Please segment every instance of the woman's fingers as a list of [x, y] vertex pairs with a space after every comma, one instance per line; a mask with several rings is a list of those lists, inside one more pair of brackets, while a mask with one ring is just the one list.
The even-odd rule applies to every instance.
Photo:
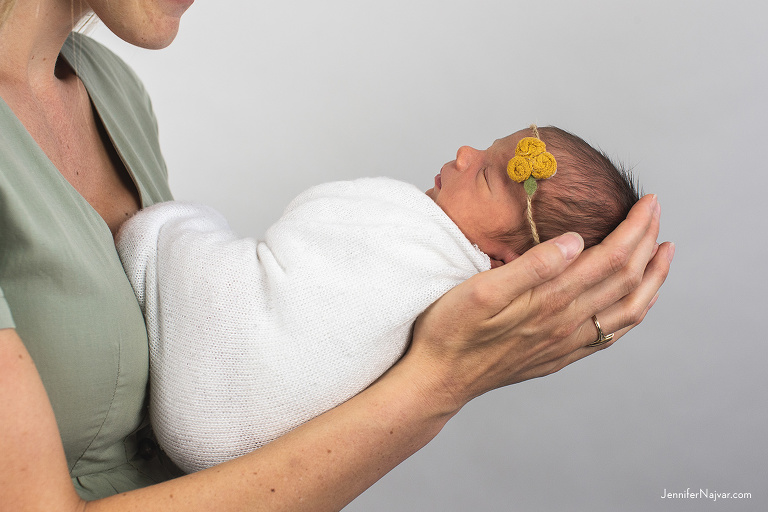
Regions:
[[[653, 256], [647, 267], [640, 285], [622, 299], [596, 315], [604, 335], [614, 334], [611, 340], [595, 347], [587, 346], [598, 339], [599, 333], [591, 317], [586, 319], [573, 333], [567, 343], [573, 348], [556, 357], [541, 359], [541, 363], [527, 371], [529, 377], [543, 376], [556, 372], [568, 365], [598, 351], [608, 348], [642, 321], [659, 296], [659, 289], [667, 277], [675, 249], [674, 244], [666, 242], [658, 246], [654, 245], [651, 251]], [[566, 339], [561, 344], [566, 345]]]
[[506, 308], [511, 302], [545, 282], [557, 277], [573, 262], [583, 249], [584, 245], [583, 239], [577, 233], [567, 233], [536, 246], [508, 264], [490, 270], [477, 275], [467, 283], [472, 286], [469, 302], [486, 310], [486, 318], [491, 318]]
[[[674, 246], [668, 243], [659, 246], [656, 242], [659, 224], [659, 206], [653, 197], [647, 196], [640, 205], [614, 233], [611, 240], [587, 251], [559, 277], [552, 280], [540, 288], [545, 295], [534, 299], [551, 306], [546, 316], [562, 326], [563, 339], [558, 343], [559, 349], [550, 353], [551, 361], [542, 360], [547, 367], [539, 369], [548, 372], [556, 371], [568, 364], [598, 350], [608, 347], [643, 319], [668, 273]], [[610, 259], [615, 252], [627, 251], [626, 260], [615, 265], [608, 273], [603, 269], [593, 269], [593, 265], [606, 265], [606, 258]], [[599, 333], [591, 317], [596, 311], [604, 335], [615, 334], [612, 340], [596, 347], [586, 347], [598, 339]], [[573, 279], [577, 281], [566, 284], [568, 291], [563, 293], [559, 282], [569, 276]], [[567, 294], [582, 292], [572, 299]], [[595, 283], [590, 280], [602, 278], [600, 282]]]
[[644, 268], [649, 259], [655, 245], [659, 227], [658, 202], [655, 195], [647, 195], [635, 204], [624, 221], [600, 244], [587, 250], [568, 269], [550, 283], [552, 290], [548, 290], [551, 295], [558, 297], [560, 301], [567, 303], [578, 301], [582, 306], [577, 309], [583, 314], [588, 311], [601, 310], [625, 295], [640, 282]]
[[616, 330], [634, 327], [642, 321], [650, 308], [658, 298], [660, 288], [667, 278], [675, 250], [674, 244], [665, 241], [659, 248], [653, 259], [648, 263], [641, 283], [637, 288], [617, 302], [598, 314], [602, 317], [601, 323], [605, 322], [606, 328]]
[[[573, 333], [596, 311], [601, 311], [620, 299], [641, 282], [644, 270], [655, 248], [659, 222], [658, 202], [655, 196], [649, 195], [641, 199], [632, 209], [625, 220], [601, 244], [586, 251], [554, 275], [541, 276], [534, 271], [539, 259], [549, 256], [556, 260], [552, 245], [546, 253], [546, 242], [532, 249], [516, 260], [489, 273], [508, 271], [507, 280], [494, 292], [510, 302], [503, 314], [494, 319], [498, 322], [512, 324], [532, 320], [537, 330], [543, 334], [548, 333], [551, 338], [565, 340], [557, 345], [561, 355], [580, 348], [574, 341]], [[508, 268], [524, 262], [523, 267]]]
[[659, 290], [667, 277], [674, 254], [675, 248], [673, 243], [666, 242], [659, 246], [652, 259], [647, 266], [641, 283], [637, 288], [617, 302], [596, 314], [604, 334], [614, 333], [613, 339], [608, 343], [595, 347], [587, 347], [587, 345], [598, 338], [598, 332], [591, 318], [585, 321], [574, 334], [574, 346], [582, 348], [579, 358], [601, 349], [607, 348], [642, 321], [659, 296]]
[[598, 314], [599, 320], [604, 335], [614, 334], [610, 341], [595, 347], [586, 346], [598, 339], [599, 333], [591, 318], [581, 325], [573, 336], [580, 341], [575, 342], [575, 349], [549, 362], [541, 367], [536, 369], [535, 373], [539, 375], [547, 375], [556, 372], [572, 363], [577, 361], [600, 350], [603, 350], [611, 346], [634, 326], [627, 327], [616, 331], [611, 331], [603, 325], [603, 314]]
[[656, 241], [659, 229], [660, 213], [660, 208], [657, 202], [654, 210], [652, 220], [645, 237], [641, 240], [636, 249], [631, 255], [623, 268], [596, 285], [581, 296], [577, 302], [577, 309], [585, 313], [601, 311], [637, 288], [644, 280], [647, 267], [654, 257], [658, 250]]

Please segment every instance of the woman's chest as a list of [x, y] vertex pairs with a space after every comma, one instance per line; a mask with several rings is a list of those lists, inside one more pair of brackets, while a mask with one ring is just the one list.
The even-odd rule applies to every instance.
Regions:
[[129, 175], [97, 113], [93, 108], [87, 93], [78, 80], [69, 91], [42, 97], [36, 96], [29, 91], [4, 91], [4, 99], [31, 137], [53, 166], [104, 220], [114, 235], [124, 220], [140, 209], [140, 199], [136, 186]]

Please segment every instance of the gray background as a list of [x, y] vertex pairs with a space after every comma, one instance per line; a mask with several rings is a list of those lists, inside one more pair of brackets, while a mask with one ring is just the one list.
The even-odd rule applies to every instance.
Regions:
[[[761, 1], [593, 1], [427, 0], [288, 2], [199, 0], [185, 16], [179, 38], [168, 50], [153, 52], [127, 47], [98, 26], [93, 33], [124, 57], [145, 81], [160, 121], [162, 141], [176, 198], [207, 202], [223, 211], [242, 235], [259, 236], [293, 196], [315, 182], [386, 174], [429, 188], [438, 169], [464, 144], [481, 147], [532, 122], [557, 125], [576, 133], [634, 168], [647, 191], [658, 192], [662, 206], [662, 238], [677, 242], [677, 257], [660, 299], [644, 324], [611, 348], [547, 378], [492, 392], [467, 406], [430, 445], [405, 462], [348, 507], [349, 511], [546, 511], [767, 510], [766, 489], [766, 346], [762, 325], [766, 308], [766, 271], [765, 164], [768, 75], [766, 67], [768, 4]], [[687, 491], [752, 492], [750, 500], [661, 499], [661, 493]]]

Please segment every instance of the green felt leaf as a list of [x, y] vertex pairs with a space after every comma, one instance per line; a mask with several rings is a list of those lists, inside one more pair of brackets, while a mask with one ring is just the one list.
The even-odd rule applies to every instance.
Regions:
[[531, 176], [532, 177], [527, 178], [523, 184], [526, 192], [529, 196], [531, 196], [536, 192], [537, 188], [537, 184], [536, 179]]

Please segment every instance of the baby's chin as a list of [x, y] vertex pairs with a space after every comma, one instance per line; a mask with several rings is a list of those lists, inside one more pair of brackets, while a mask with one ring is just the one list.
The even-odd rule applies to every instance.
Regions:
[[424, 193], [434, 201], [436, 196], [436, 193], [434, 188], [431, 188]]

